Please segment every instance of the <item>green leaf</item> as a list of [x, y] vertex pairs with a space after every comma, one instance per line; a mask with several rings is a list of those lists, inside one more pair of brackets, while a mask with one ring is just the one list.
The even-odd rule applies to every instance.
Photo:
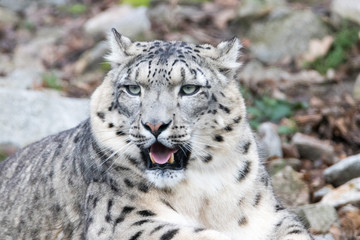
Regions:
[[60, 81], [56, 74], [53, 72], [46, 72], [48, 73], [44, 73], [43, 78], [43, 82], [46, 87], [54, 89], [59, 91], [62, 90], [62, 84], [61, 86]]
[[285, 100], [276, 99], [265, 96], [255, 99], [253, 106], [249, 106], [247, 109], [249, 116], [250, 121], [250, 125], [256, 129], [262, 122], [269, 121], [274, 122], [278, 122], [283, 118], [292, 116], [297, 110], [303, 109], [307, 107], [306, 104], [299, 102], [291, 103]]
[[123, 0], [122, 3], [131, 5], [135, 7], [144, 6], [148, 6], [150, 5], [150, 1], [152, 0]]
[[100, 64], [100, 69], [104, 72], [108, 72], [111, 68], [111, 64], [107, 62], [104, 62]]
[[351, 48], [351, 47], [355, 45], [359, 40], [358, 36], [360, 29], [359, 27], [348, 27], [349, 23], [344, 23], [341, 30], [336, 33], [334, 41], [331, 48], [326, 56], [318, 58], [311, 63], [305, 63], [306, 68], [311, 68], [316, 70], [322, 74], [326, 74], [328, 69], [334, 69], [338, 68], [341, 64], [345, 63], [347, 59], [347, 55]]

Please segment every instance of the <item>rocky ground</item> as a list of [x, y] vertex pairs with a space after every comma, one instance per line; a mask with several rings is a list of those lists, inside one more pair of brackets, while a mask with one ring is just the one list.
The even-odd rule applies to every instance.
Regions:
[[241, 90], [247, 101], [250, 122], [259, 137], [265, 161], [272, 176], [275, 190], [286, 205], [299, 215], [318, 239], [341, 240], [360, 239], [360, 34], [360, 2], [356, 0], [308, 0], [304, 1], [292, 0], [218, 0], [210, 1], [192, 0], [151, 1], [145, 0], [101, 1], [89, 0], [83, 1], [61, 0], [16, 1], [4, 0], [0, 3], [0, 153], [1, 160], [22, 146], [48, 135], [73, 126], [88, 116], [88, 98], [101, 81], [110, 67], [102, 58], [107, 51], [105, 37], [111, 26], [135, 40], [147, 40], [156, 39], [188, 41], [198, 43], [209, 42], [214, 44], [237, 35], [244, 45], [242, 60], [244, 65], [238, 76], [242, 84]]

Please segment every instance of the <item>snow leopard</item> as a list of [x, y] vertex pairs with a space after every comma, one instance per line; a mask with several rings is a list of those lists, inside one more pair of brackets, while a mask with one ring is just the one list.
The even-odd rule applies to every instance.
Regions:
[[89, 118], [74, 128], [45, 138], [22, 149], [0, 164], [0, 239], [56, 239], [159, 240], [311, 240], [311, 236], [296, 217], [282, 206], [274, 195], [270, 179], [260, 159], [256, 141], [247, 120], [245, 105], [236, 76], [241, 64], [238, 60], [242, 46], [239, 39], [224, 41], [215, 46], [208, 44], [196, 44], [179, 41], [169, 41], [135, 42], [113, 30], [109, 37], [109, 54], [105, 57], [111, 64], [111, 69], [91, 97]]

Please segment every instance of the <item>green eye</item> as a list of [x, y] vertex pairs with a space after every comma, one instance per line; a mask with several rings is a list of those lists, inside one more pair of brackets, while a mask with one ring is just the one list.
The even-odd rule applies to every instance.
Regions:
[[185, 85], [181, 87], [181, 92], [179, 92], [183, 95], [192, 95], [199, 91], [200, 87], [195, 85]]
[[126, 88], [127, 92], [132, 95], [137, 96], [139, 96], [141, 92], [141, 90], [140, 86], [136, 85], [127, 85]]

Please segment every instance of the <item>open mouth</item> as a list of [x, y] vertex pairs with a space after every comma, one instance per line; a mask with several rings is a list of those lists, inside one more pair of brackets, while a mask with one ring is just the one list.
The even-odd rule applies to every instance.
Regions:
[[163, 169], [180, 170], [184, 169], [186, 165], [190, 155], [189, 151], [178, 148], [174, 148], [172, 149], [165, 146], [158, 142], [155, 142], [150, 148], [142, 151], [143, 159], [145, 160], [147, 169], [150, 170]]

